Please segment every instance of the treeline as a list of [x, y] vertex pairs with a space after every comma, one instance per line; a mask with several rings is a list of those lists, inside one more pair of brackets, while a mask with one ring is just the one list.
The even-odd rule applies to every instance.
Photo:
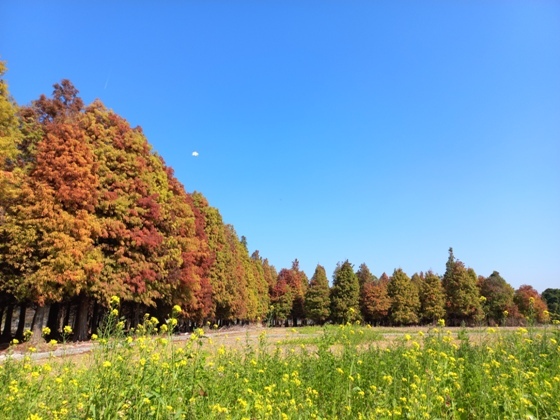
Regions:
[[[299, 320], [321, 324], [326, 322], [343, 323], [361, 321], [374, 325], [384, 325], [389, 326], [433, 324], [443, 318], [447, 325], [524, 325], [532, 323], [542, 323], [560, 318], [560, 289], [546, 289], [542, 296], [532, 286], [524, 285], [515, 290], [495, 270], [489, 277], [477, 276], [473, 268], [468, 268], [454, 257], [453, 251], [450, 247], [445, 275], [439, 276], [430, 271], [417, 273], [410, 277], [399, 267], [389, 276], [384, 272], [379, 278], [372, 274], [366, 264], [361, 264], [356, 272], [349, 261], [338, 264], [333, 275], [332, 287], [330, 286], [324, 267], [318, 265], [309, 283], [299, 268], [297, 259], [290, 270], [282, 270], [271, 292], [271, 318], [274, 324], [288, 323], [296, 326]], [[554, 312], [547, 310], [547, 302]]]
[[[544, 320], [546, 306], [537, 292], [528, 286], [515, 292], [496, 272], [484, 280], [451, 256], [443, 279], [430, 272], [409, 277], [401, 269], [376, 279], [363, 264], [355, 274], [348, 261], [336, 267], [331, 288], [324, 269], [318, 266], [310, 282], [296, 260], [291, 268], [279, 272], [256, 251], [250, 256], [245, 238], [239, 238], [233, 227], [224, 223], [218, 210], [210, 206], [201, 193], [187, 193], [163, 159], [154, 152], [139, 127], [134, 128], [98, 100], [85, 106], [73, 84], [66, 80], [54, 85], [52, 97], [41, 96], [28, 106], [18, 106], [10, 97], [3, 78], [0, 82], [0, 308], [1, 342], [23, 337], [28, 313], [33, 315], [31, 326], [34, 337], [40, 337], [45, 325], [51, 332], [51, 338], [58, 338], [63, 325], [73, 325], [73, 339], [83, 340], [96, 331], [108, 308], [111, 296], [120, 296], [122, 315], [130, 329], [139, 324], [147, 311], [163, 320], [175, 304], [183, 308], [183, 330], [207, 323], [222, 325], [231, 323], [265, 321], [271, 324], [342, 322], [358, 319], [375, 324], [394, 325], [418, 324], [445, 317], [452, 323], [503, 322], [504, 318]], [[0, 77], [6, 71], [0, 62]]]

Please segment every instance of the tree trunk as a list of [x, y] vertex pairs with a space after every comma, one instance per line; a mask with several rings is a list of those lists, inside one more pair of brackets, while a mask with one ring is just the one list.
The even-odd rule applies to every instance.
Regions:
[[70, 323], [70, 317], [72, 308], [72, 304], [70, 301], [66, 306], [65, 308], [64, 319], [63, 327], [69, 325]]
[[21, 341], [23, 342], [26, 317], [26, 313], [27, 305], [23, 302], [20, 306], [18, 325], [16, 332], [15, 337]]
[[51, 332], [51, 337], [58, 339], [60, 338], [60, 317], [61, 303], [53, 303], [50, 307], [49, 313], [47, 321], [47, 326]]
[[38, 306], [35, 311], [32, 324], [32, 335], [31, 342], [36, 343], [41, 341], [43, 325], [44, 323], [45, 314], [48, 314], [49, 310], [49, 306], [48, 305], [44, 306]]
[[12, 304], [7, 306], [6, 311], [6, 317], [4, 323], [4, 328], [1, 338], [0, 336], [0, 341], [7, 342], [9, 342], [12, 338], [11, 328], [13, 313], [14, 305]]
[[91, 319], [90, 325], [89, 326], [92, 333], [97, 331], [99, 327], [99, 320], [101, 312], [101, 308], [97, 301], [95, 301], [93, 305], [93, 313]]
[[90, 304], [90, 299], [87, 295], [83, 294], [79, 297], [77, 312], [74, 327], [74, 331], [73, 340], [78, 341], [84, 341], [89, 338], [88, 323]]
[[2, 323], [4, 312], [4, 308], [2, 305], [0, 308], [0, 337], [1, 335], [2, 327]]
[[132, 313], [130, 317], [131, 323], [131, 327], [133, 328], [137, 328], [140, 322], [140, 304], [138, 303], [132, 303]]

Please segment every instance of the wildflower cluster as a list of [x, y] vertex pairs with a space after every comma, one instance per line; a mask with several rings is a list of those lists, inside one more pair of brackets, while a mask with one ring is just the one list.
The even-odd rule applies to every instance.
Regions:
[[[128, 418], [184, 419], [191, 418], [219, 419], [364, 418], [553, 418], [560, 410], [557, 396], [560, 392], [560, 331], [558, 327], [505, 330], [499, 327], [470, 333], [452, 331], [441, 324], [427, 331], [405, 332], [395, 339], [383, 339], [375, 329], [356, 324], [310, 329], [312, 336], [291, 332], [291, 339], [276, 343], [264, 331], [256, 344], [229, 346], [218, 344], [200, 328], [183, 341], [172, 340], [168, 334], [173, 329], [178, 311], [173, 310], [166, 322], [160, 322], [149, 315], [132, 334], [103, 340], [87, 361], [76, 364], [66, 361], [33, 362], [29, 354], [21, 360], [9, 359], [0, 365], [0, 383], [6, 384], [7, 392], [0, 394], [0, 412], [11, 419]], [[157, 328], [159, 336], [143, 333]], [[161, 333], [165, 324], [167, 333]]]

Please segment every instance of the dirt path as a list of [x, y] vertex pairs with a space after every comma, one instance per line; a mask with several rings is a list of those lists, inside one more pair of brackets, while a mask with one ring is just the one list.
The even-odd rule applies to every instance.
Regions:
[[[321, 334], [321, 330], [297, 329], [278, 327], [269, 328], [258, 326], [239, 326], [216, 330], [207, 330], [203, 336], [203, 340], [211, 340], [216, 345], [224, 345], [231, 348], [242, 348], [248, 344], [252, 346], [256, 345], [259, 341], [261, 335], [264, 331], [268, 345], [274, 345], [279, 341], [310, 338], [316, 337]], [[40, 360], [52, 358], [78, 358], [92, 351], [98, 344], [92, 341], [86, 342], [59, 344], [53, 347], [45, 343], [39, 346], [36, 352], [29, 353], [30, 345], [26, 343], [4, 350], [0, 352], [0, 364], [9, 358], [15, 360], [21, 360], [27, 355], [33, 360]], [[421, 331], [426, 333], [429, 327], [376, 327], [375, 330], [379, 332], [380, 338], [379, 342], [388, 345], [406, 334], [414, 335]], [[472, 342], [479, 342], [486, 334], [486, 328], [468, 328], [467, 332]], [[173, 336], [174, 341], [184, 341], [190, 338], [190, 332]], [[445, 328], [450, 330], [455, 339], [461, 328]], [[515, 327], [501, 327], [499, 331], [515, 330]]]
[[[229, 347], [243, 346], [249, 343], [253, 345], [257, 343], [262, 332], [266, 330], [266, 336], [269, 343], [273, 343], [277, 341], [286, 339], [295, 335], [289, 328], [268, 328], [251, 326], [228, 328], [221, 330], [213, 330], [205, 331], [203, 339], [210, 339], [218, 345], [222, 344]], [[52, 348], [47, 344], [43, 344], [34, 352], [29, 352], [30, 345], [25, 343], [5, 350], [0, 353], [0, 364], [9, 358], [15, 360], [21, 360], [27, 355], [33, 360], [40, 360], [55, 357], [69, 357], [86, 354], [93, 350], [98, 344], [92, 341], [84, 342], [59, 344]], [[190, 339], [191, 333], [184, 333], [173, 336], [173, 341], [184, 341]]]

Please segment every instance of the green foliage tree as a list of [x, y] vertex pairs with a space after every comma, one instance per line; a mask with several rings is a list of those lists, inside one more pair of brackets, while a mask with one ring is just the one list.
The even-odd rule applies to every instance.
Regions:
[[360, 312], [359, 301], [360, 291], [358, 278], [354, 272], [352, 264], [347, 260], [336, 267], [333, 277], [333, 285], [331, 291], [331, 319], [337, 323], [345, 323], [354, 321], [360, 319]]
[[393, 274], [390, 279], [387, 289], [388, 294], [391, 300], [391, 305], [389, 313], [391, 322], [396, 325], [408, 325], [418, 323], [418, 311], [420, 308], [420, 302], [417, 289], [403, 270], [399, 268], [394, 270]]
[[[248, 286], [246, 274], [244, 269], [242, 257], [246, 251], [242, 250], [243, 246], [239, 241], [239, 239], [232, 225], [226, 223], [225, 228], [227, 242], [229, 249], [233, 271], [229, 274], [235, 300], [233, 302], [234, 314], [236, 319], [246, 319], [249, 313], [249, 309], [252, 311], [256, 306], [254, 299], [254, 295], [249, 295], [248, 290]], [[251, 301], [248, 300], [251, 296]]]
[[411, 282], [416, 289], [417, 293], [420, 294], [421, 288], [424, 281], [424, 277], [425, 277], [423, 272], [418, 272], [420, 273], [414, 273], [411, 277]]
[[268, 286], [269, 294], [270, 296], [272, 289], [276, 283], [277, 278], [278, 274], [274, 266], [269, 263], [268, 259], [264, 258], [262, 261], [263, 270], [264, 278]]
[[445, 317], [445, 292], [442, 285], [441, 280], [438, 276], [431, 271], [428, 271], [424, 277], [420, 285], [420, 291], [419, 295], [420, 299], [420, 314], [423, 321], [434, 323]]
[[[258, 250], [255, 250], [251, 256], [252, 264], [256, 280], [256, 290], [258, 301], [258, 307], [257, 320], [263, 320], [267, 316], [269, 309], [270, 302], [269, 285], [267, 278], [266, 279], [267, 271], [265, 270], [271, 270], [267, 260], [263, 260]], [[266, 267], [265, 268], [265, 261], [266, 261]]]
[[546, 288], [543, 292], [541, 297], [546, 303], [552, 319], [556, 320], [560, 320], [560, 289], [556, 288]]
[[446, 312], [448, 320], [452, 325], [460, 325], [461, 323], [472, 324], [481, 320], [483, 316], [478, 288], [477, 287], [477, 277], [475, 271], [469, 268], [468, 271], [462, 262], [455, 259], [452, 247], [449, 250], [449, 257], [446, 266], [446, 271], [443, 277], [442, 283], [446, 294]]
[[16, 161], [18, 154], [18, 146], [22, 139], [22, 134], [20, 130], [20, 124], [17, 116], [18, 108], [11, 98], [9, 94], [8, 86], [3, 77], [6, 71], [6, 67], [4, 62], [0, 61], [0, 219], [4, 212], [4, 206], [7, 205], [9, 200], [17, 196], [19, 179], [18, 181], [18, 166]]
[[[263, 319], [266, 315], [268, 311], [269, 303], [268, 286], [264, 278], [264, 274], [260, 259], [250, 257], [248, 251], [247, 240], [242, 237], [238, 244], [239, 254], [242, 262], [247, 284], [247, 314], [245, 319], [253, 322]], [[253, 256], [258, 257], [258, 252]]]
[[324, 267], [318, 264], [311, 279], [305, 295], [305, 309], [306, 317], [314, 322], [314, 323], [322, 325], [327, 321], [330, 315], [330, 290], [327, 276]]
[[256, 295], [253, 289], [254, 281], [251, 270], [248, 266], [247, 261], [245, 257], [248, 253], [247, 248], [241, 243], [237, 234], [232, 224], [226, 224], [226, 229], [228, 233], [229, 243], [233, 254], [235, 270], [234, 273], [234, 285], [236, 289], [236, 295], [239, 299], [236, 306], [238, 307], [237, 318], [242, 319], [254, 319], [257, 306]]
[[480, 292], [483, 310], [488, 322], [491, 323], [501, 323], [506, 317], [504, 314], [512, 313], [512, 308], [514, 304], [514, 289], [500, 276], [499, 272], [495, 271], [487, 278], [481, 277], [478, 281], [478, 285]]

